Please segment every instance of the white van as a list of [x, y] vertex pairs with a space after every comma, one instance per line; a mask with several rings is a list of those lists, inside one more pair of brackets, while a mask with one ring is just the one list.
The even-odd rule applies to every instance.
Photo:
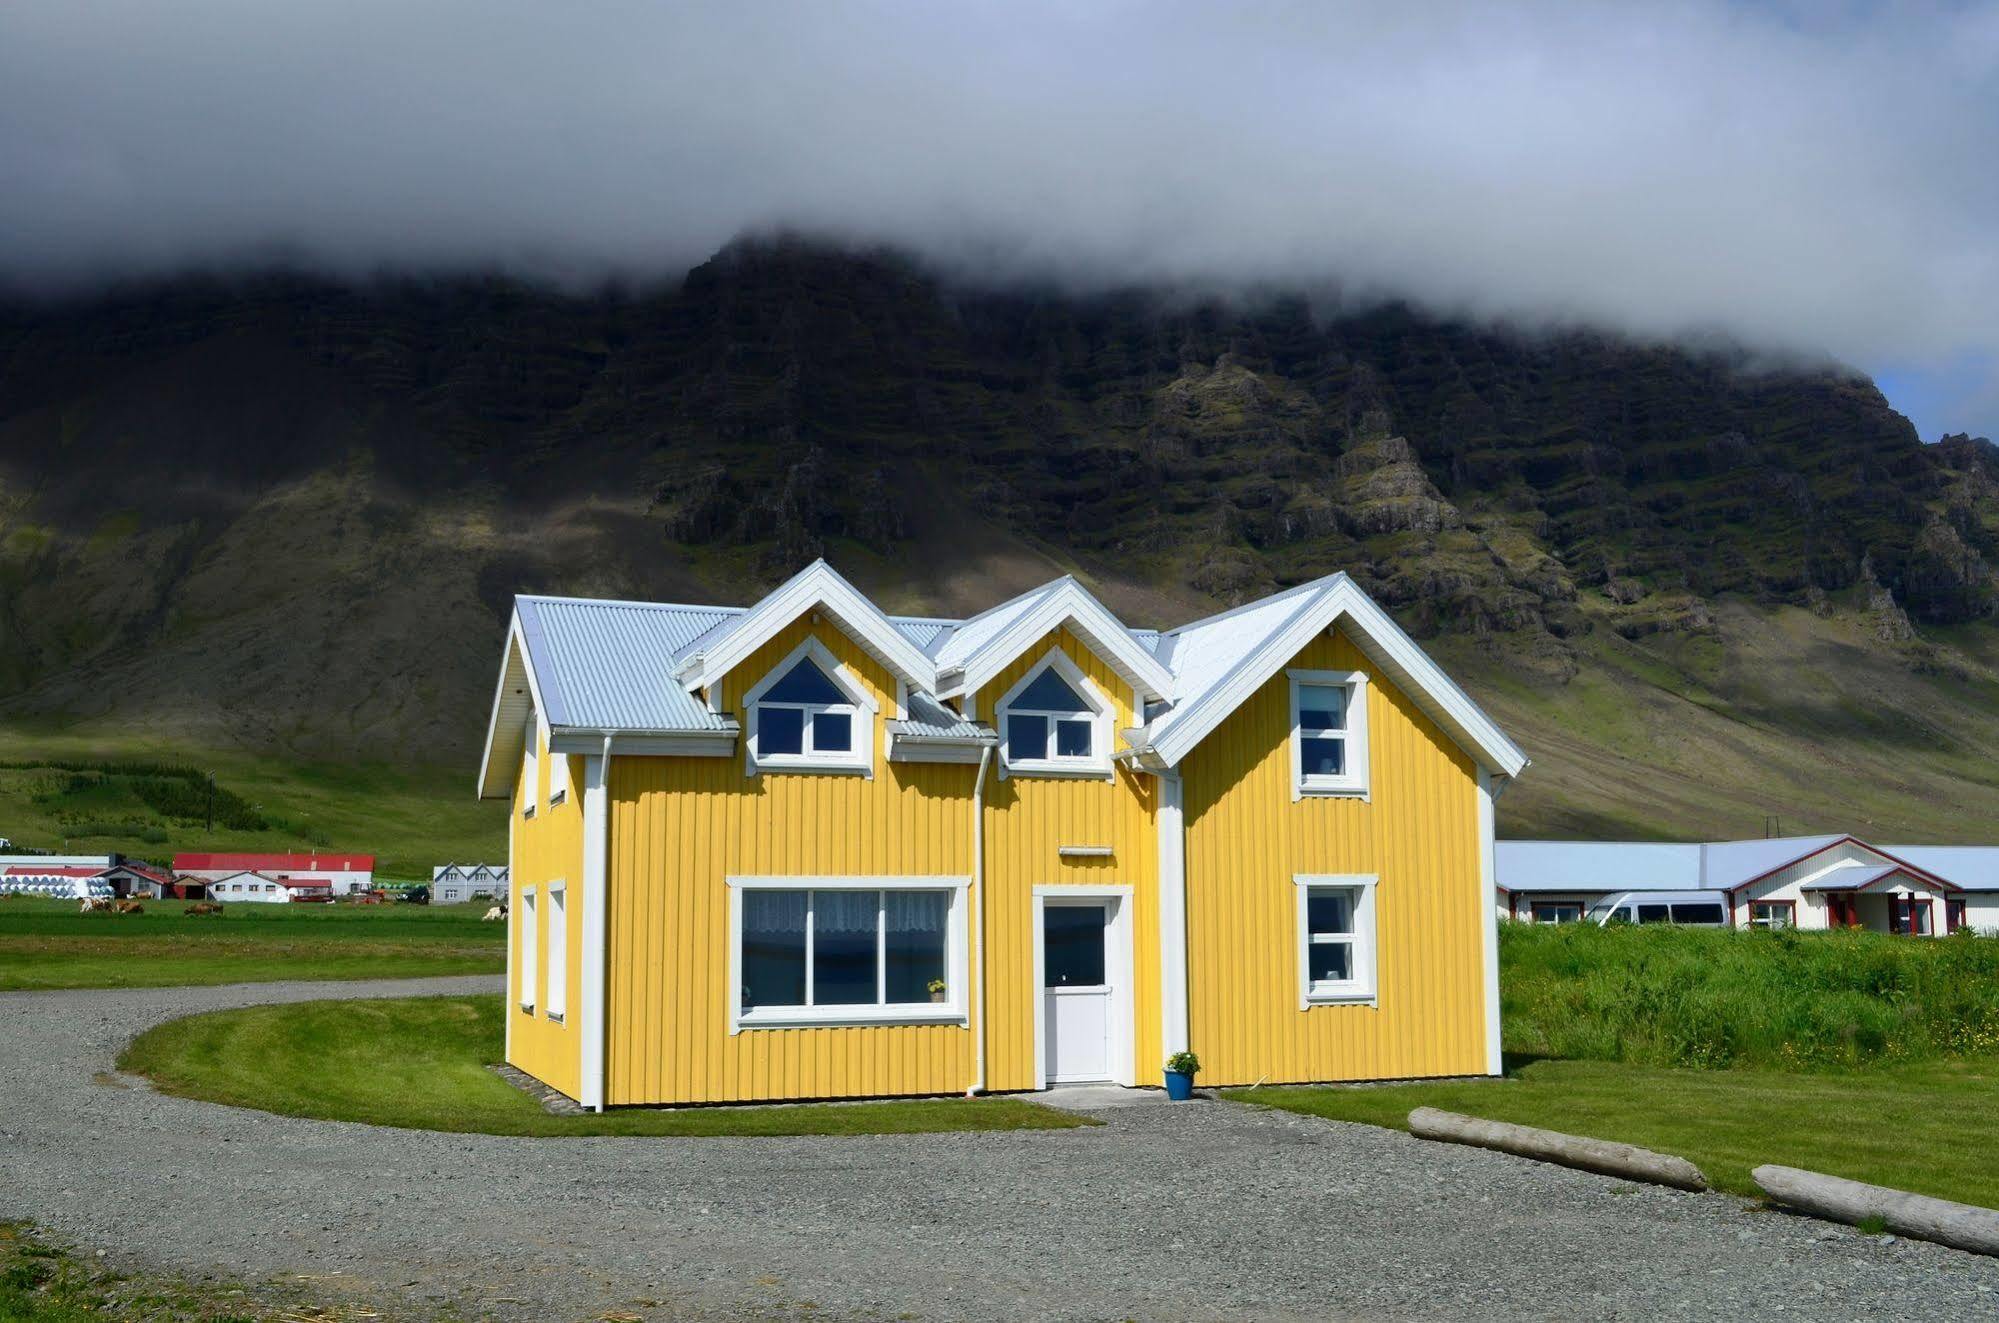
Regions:
[[1730, 907], [1727, 893], [1717, 890], [1675, 892], [1636, 892], [1614, 893], [1600, 900], [1588, 910], [1584, 921], [1601, 926], [1618, 922], [1645, 924], [1672, 923], [1684, 926], [1731, 926]]

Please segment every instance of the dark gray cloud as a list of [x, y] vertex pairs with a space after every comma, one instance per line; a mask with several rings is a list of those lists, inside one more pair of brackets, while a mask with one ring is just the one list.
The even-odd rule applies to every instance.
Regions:
[[14, 0], [0, 8], [0, 275], [46, 285], [202, 263], [295, 258], [351, 269], [492, 263], [561, 278], [677, 271], [747, 228], [790, 227], [901, 245], [981, 274], [1205, 283], [1322, 282], [1411, 296], [1448, 310], [1591, 320], [1651, 334], [1715, 327], [1773, 345], [1812, 346], [1858, 361], [1999, 354], [1999, 6], [1840, 8], [1688, 4], [1389, 6], [1369, 4], [555, 4], [514, 0]]

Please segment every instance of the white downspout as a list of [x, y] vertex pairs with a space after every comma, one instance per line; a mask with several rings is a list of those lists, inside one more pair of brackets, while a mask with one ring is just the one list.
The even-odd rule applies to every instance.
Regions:
[[982, 746], [976, 774], [972, 802], [972, 895], [974, 987], [971, 1006], [976, 1009], [975, 1082], [965, 1091], [968, 1097], [985, 1093], [987, 1080], [987, 1019], [984, 944], [985, 922], [983, 840], [983, 805], [984, 781], [993, 750], [991, 745]]
[[582, 946], [585, 963], [581, 989], [579, 1101], [587, 1111], [604, 1110], [606, 1076], [607, 924], [610, 841], [608, 827], [608, 785], [613, 732], [603, 731], [602, 753], [586, 767], [583, 857], [585, 877]]

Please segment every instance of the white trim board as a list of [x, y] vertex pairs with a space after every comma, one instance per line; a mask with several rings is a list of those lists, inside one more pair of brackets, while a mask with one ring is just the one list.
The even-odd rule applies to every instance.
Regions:
[[795, 620], [815, 608], [826, 612], [838, 627], [893, 674], [920, 691], [929, 691], [935, 680], [935, 664], [894, 626], [876, 605], [823, 560], [816, 560], [749, 610], [722, 627], [720, 638], [680, 659], [675, 678], [689, 691], [714, 685]]

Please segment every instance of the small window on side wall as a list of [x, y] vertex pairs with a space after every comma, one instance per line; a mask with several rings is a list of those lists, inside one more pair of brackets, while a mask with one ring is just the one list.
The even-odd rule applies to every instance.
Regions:
[[1374, 875], [1298, 875], [1294, 879], [1298, 894], [1300, 1007], [1322, 1004], [1374, 1003], [1377, 992], [1375, 888], [1378, 880]]
[[1294, 800], [1316, 795], [1367, 797], [1370, 793], [1365, 672], [1289, 671], [1292, 728], [1291, 749]]

